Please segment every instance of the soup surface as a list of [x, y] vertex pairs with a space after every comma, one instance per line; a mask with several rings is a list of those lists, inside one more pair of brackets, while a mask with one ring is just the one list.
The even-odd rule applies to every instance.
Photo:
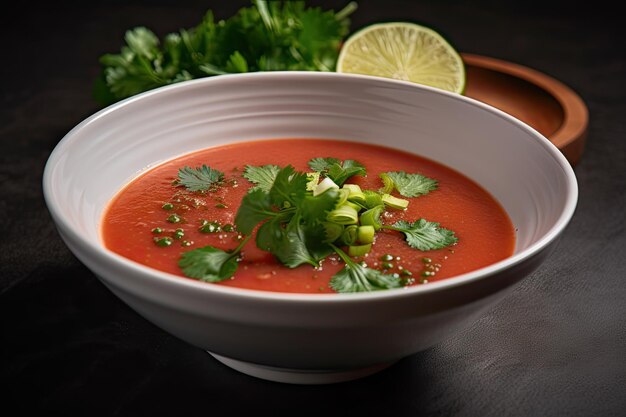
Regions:
[[[505, 212], [495, 199], [478, 184], [450, 168], [416, 155], [385, 147], [342, 141], [314, 139], [277, 139], [247, 142], [209, 148], [171, 160], [147, 171], [130, 183], [113, 198], [103, 216], [101, 234], [107, 248], [129, 259], [156, 269], [185, 277], [179, 262], [185, 252], [208, 246], [226, 251], [236, 249], [245, 238], [236, 228], [235, 219], [242, 200], [254, 184], [244, 177], [247, 166], [293, 166], [297, 171], [312, 172], [309, 161], [314, 158], [327, 157], [357, 161], [367, 169], [366, 176], [356, 175], [347, 179], [346, 184], [358, 184], [362, 190], [379, 190], [384, 186], [379, 173], [392, 172], [416, 173], [437, 181], [437, 188], [419, 197], [404, 197], [395, 190], [390, 194], [409, 203], [405, 210], [386, 206], [379, 219], [383, 225], [392, 225], [402, 220], [409, 222], [425, 219], [454, 233], [455, 242], [435, 250], [419, 250], [408, 245], [403, 232], [383, 228], [377, 231], [369, 252], [362, 256], [353, 257], [354, 261], [390, 276], [401, 277], [402, 285], [420, 285], [472, 271], [504, 259], [513, 253], [515, 245], [514, 227]], [[347, 265], [337, 253], [330, 254], [316, 267], [306, 264], [291, 269], [279, 261], [272, 253], [258, 248], [252, 237], [240, 250], [235, 274], [215, 284], [269, 291], [304, 293], [335, 293], [329, 282]], [[205, 165], [224, 173], [220, 185], [207, 191], [192, 191], [176, 183], [182, 167], [196, 168]]]

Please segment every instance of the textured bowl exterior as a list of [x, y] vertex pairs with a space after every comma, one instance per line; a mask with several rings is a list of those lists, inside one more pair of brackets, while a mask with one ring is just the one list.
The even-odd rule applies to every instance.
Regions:
[[[59, 232], [70, 249], [107, 287], [141, 315], [184, 341], [228, 358], [277, 367], [317, 370], [357, 368], [392, 362], [429, 347], [463, 328], [505, 295], [512, 286], [542, 264], [574, 213], [577, 199], [576, 179], [569, 163], [551, 142], [528, 126], [498, 110], [476, 100], [404, 82], [372, 77], [329, 73], [276, 72], [219, 76], [181, 83], [147, 92], [113, 105], [88, 118], [67, 134], [50, 156], [43, 177], [45, 199]], [[284, 294], [223, 287], [184, 279], [137, 264], [105, 249], [100, 236], [101, 215], [109, 200], [126, 184], [147, 169], [172, 158], [207, 147], [235, 142], [271, 138], [310, 138], [314, 137], [380, 144], [413, 152], [450, 166], [481, 184], [504, 206], [518, 231], [515, 255], [504, 261], [470, 273], [422, 286], [363, 294]]]

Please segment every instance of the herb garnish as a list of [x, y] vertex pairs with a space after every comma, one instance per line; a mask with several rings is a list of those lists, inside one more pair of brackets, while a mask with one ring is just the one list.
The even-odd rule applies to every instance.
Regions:
[[431, 191], [436, 190], [438, 186], [437, 181], [419, 174], [409, 174], [403, 171], [398, 172], [388, 172], [380, 174], [381, 179], [383, 180], [384, 186], [382, 190], [385, 193], [391, 193], [394, 188], [403, 196], [408, 197], [415, 197], [427, 194]]
[[243, 177], [256, 184], [256, 186], [251, 188], [250, 191], [261, 189], [262, 191], [269, 192], [280, 169], [280, 167], [273, 165], [267, 165], [258, 167], [247, 165], [244, 170]]
[[229, 251], [225, 251], [211, 246], [207, 246], [183, 253], [178, 264], [186, 276], [208, 282], [218, 282], [233, 276], [238, 267], [237, 258], [243, 247], [248, 241], [249, 237], [243, 240], [236, 249]]
[[457, 242], [458, 238], [454, 236], [454, 232], [439, 227], [439, 223], [430, 222], [422, 218], [412, 223], [405, 221], [399, 221], [390, 226], [381, 226], [384, 228], [401, 232], [405, 234], [407, 243], [413, 248], [425, 251], [443, 248]]
[[[420, 219], [414, 222], [399, 221], [391, 225], [384, 225], [380, 217], [386, 209], [403, 210], [410, 202], [388, 194], [393, 190], [362, 190], [357, 184], [343, 184], [347, 179], [355, 175], [365, 175], [365, 167], [357, 161], [332, 158], [313, 158], [308, 164], [317, 174], [296, 171], [291, 165], [281, 168], [271, 164], [259, 167], [246, 166], [243, 176], [255, 185], [243, 198], [235, 218], [236, 230], [245, 238], [235, 250], [227, 251], [208, 246], [184, 253], [179, 264], [185, 275], [206, 281], [215, 282], [231, 277], [236, 272], [240, 251], [256, 230], [256, 246], [270, 252], [286, 267], [295, 268], [305, 264], [318, 268], [325, 258], [335, 252], [346, 266], [331, 278], [330, 286], [337, 292], [357, 292], [399, 288], [408, 283], [397, 274], [388, 274], [356, 262], [351, 258], [366, 255], [374, 244], [376, 232], [383, 228], [404, 233], [409, 246], [424, 251], [443, 248], [457, 242], [454, 232], [440, 227], [438, 223]], [[418, 196], [435, 189], [436, 181], [419, 175], [401, 172], [381, 174], [383, 181], [393, 182], [393, 189]], [[342, 188], [334, 180], [343, 183]], [[340, 246], [348, 248], [347, 253]]]
[[191, 79], [230, 73], [287, 70], [334, 71], [340, 44], [350, 30], [348, 17], [356, 8], [356, 3], [350, 2], [340, 12], [324, 11], [319, 8], [306, 8], [303, 1], [276, 1], [254, 0], [252, 6], [241, 8], [234, 16], [216, 22], [212, 12], [208, 11], [200, 24], [195, 27], [166, 35], [162, 42], [152, 31], [142, 26], [125, 32], [126, 43], [118, 54], [106, 54], [101, 57], [102, 73], [95, 87], [94, 94], [96, 99], [103, 104], [110, 104], [118, 100], [161, 86]]
[[190, 191], [200, 191], [213, 190], [217, 185], [223, 181], [224, 174], [217, 170], [213, 169], [206, 165], [202, 165], [201, 167], [193, 168], [186, 166], [179, 170], [176, 185], [184, 186]]
[[398, 288], [402, 288], [402, 282], [397, 274], [385, 274], [378, 270], [366, 267], [360, 264], [355, 262], [339, 248], [333, 245], [334, 250], [347, 265], [331, 278], [330, 287], [339, 293], [362, 292]]
[[342, 186], [346, 180], [355, 175], [366, 176], [366, 168], [360, 163], [353, 160], [349, 160], [341, 161], [336, 158], [326, 157], [328, 158], [314, 158], [310, 160], [308, 164], [310, 168], [317, 172], [319, 172], [332, 180], [337, 186]]

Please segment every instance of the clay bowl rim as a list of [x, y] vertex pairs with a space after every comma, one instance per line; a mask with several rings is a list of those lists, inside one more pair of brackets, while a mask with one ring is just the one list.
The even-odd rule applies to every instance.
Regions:
[[547, 137], [557, 148], [562, 149], [585, 135], [589, 118], [587, 106], [579, 95], [571, 88], [559, 80], [537, 70], [509, 61], [471, 53], [462, 53], [461, 55], [466, 66], [470, 66], [494, 71], [513, 76], [535, 85], [545, 91], [555, 99], [563, 109], [563, 118], [560, 126], [555, 132]]

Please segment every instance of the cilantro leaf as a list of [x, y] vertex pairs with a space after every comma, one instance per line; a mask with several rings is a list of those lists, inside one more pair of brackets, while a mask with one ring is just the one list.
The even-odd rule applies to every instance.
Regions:
[[211, 189], [219, 184], [223, 179], [224, 175], [222, 172], [213, 169], [206, 165], [203, 165], [198, 168], [193, 168], [186, 166], [180, 169], [179, 168], [177, 185], [184, 186], [190, 191], [202, 191]]
[[280, 170], [277, 174], [269, 193], [272, 203], [280, 208], [294, 207], [305, 197], [307, 190], [308, 179], [306, 174], [301, 172], [296, 172], [294, 168], [290, 165]]
[[275, 165], [254, 166], [246, 165], [243, 175], [246, 179], [257, 185], [249, 190], [252, 191], [260, 188], [262, 191], [269, 192], [280, 169], [281, 168]]
[[299, 207], [299, 212], [302, 216], [302, 218], [305, 223], [313, 225], [320, 224], [326, 221], [328, 213], [334, 209], [339, 199], [339, 192], [335, 189], [328, 189], [323, 193], [316, 196], [309, 195], [305, 196]]
[[[295, 208], [296, 212], [289, 218], [290, 208], [277, 213], [277, 216], [261, 225], [257, 233], [256, 241], [258, 248], [271, 252], [284, 264], [292, 268], [305, 263], [317, 266], [320, 260], [333, 252], [327, 243], [326, 230], [323, 225], [329, 211], [333, 209], [339, 198], [339, 193], [335, 190], [329, 190], [317, 196], [306, 195]], [[287, 222], [286, 228], [282, 226]]]
[[409, 197], [415, 197], [427, 194], [431, 191], [436, 190], [438, 187], [437, 181], [419, 174], [411, 174], [403, 171], [397, 172], [388, 172], [380, 174], [380, 176], [384, 183], [386, 192], [389, 193], [393, 190], [389, 189], [392, 185], [402, 196]]
[[257, 231], [256, 240], [256, 245], [259, 249], [273, 253], [280, 245], [280, 243], [284, 236], [284, 228], [282, 227], [281, 218], [275, 217], [261, 224], [261, 225]]
[[383, 226], [383, 228], [394, 230], [404, 233], [408, 244], [413, 248], [425, 251], [444, 248], [457, 242], [458, 238], [454, 236], [454, 232], [450, 230], [438, 227], [440, 223], [430, 222], [422, 218], [412, 223], [402, 220], [390, 226]]
[[179, 266], [187, 277], [193, 278], [208, 282], [218, 282], [233, 276], [236, 271], [238, 266], [237, 261], [238, 250], [229, 252], [210, 246], [199, 248], [183, 253], [178, 263]]
[[340, 249], [331, 245], [334, 250], [345, 262], [346, 266], [332, 277], [330, 283], [331, 288], [340, 293], [363, 292], [382, 290], [403, 287], [402, 283], [398, 275], [383, 274], [381, 271], [363, 266], [355, 262]]
[[269, 194], [260, 189], [257, 189], [250, 192], [245, 195], [235, 217], [235, 223], [239, 231], [245, 235], [250, 235], [258, 223], [279, 214], [272, 209], [272, 205], [270, 199]]
[[336, 158], [328, 157], [324, 158], [319, 157], [311, 159], [308, 163], [309, 167], [313, 170], [317, 172], [323, 173], [327, 172], [330, 167], [334, 164], [341, 164], [340, 160]]
[[318, 266], [318, 262], [310, 253], [307, 247], [305, 231], [300, 221], [300, 216], [294, 216], [287, 226], [280, 245], [278, 249], [274, 254], [282, 263], [291, 268], [294, 268], [305, 263], [311, 264], [313, 266]]
[[341, 165], [337, 164], [333, 164], [329, 169], [326, 175], [333, 180], [339, 186], [343, 185], [346, 180], [355, 175], [366, 176], [366, 170], [363, 165], [356, 161], [350, 160], [345, 160]]
[[336, 158], [328, 157], [326, 158], [314, 158], [309, 161], [309, 167], [315, 171], [321, 173], [329, 178], [338, 185], [341, 187], [346, 180], [355, 175], [366, 176], [366, 169], [362, 164], [354, 160], [349, 160], [341, 161]]
[[285, 228], [283, 228], [280, 221], [274, 220], [267, 222], [262, 225], [257, 233], [257, 246], [261, 249], [269, 251], [282, 263], [290, 268], [294, 268], [306, 263], [317, 267], [320, 261], [308, 251], [306, 229], [302, 224], [300, 215], [294, 215]]
[[302, 227], [305, 238], [305, 243], [310, 254], [316, 261], [318, 263], [333, 252], [332, 248], [329, 244], [328, 238], [326, 233], [326, 229], [323, 224], [311, 224], [303, 223], [301, 227]]

